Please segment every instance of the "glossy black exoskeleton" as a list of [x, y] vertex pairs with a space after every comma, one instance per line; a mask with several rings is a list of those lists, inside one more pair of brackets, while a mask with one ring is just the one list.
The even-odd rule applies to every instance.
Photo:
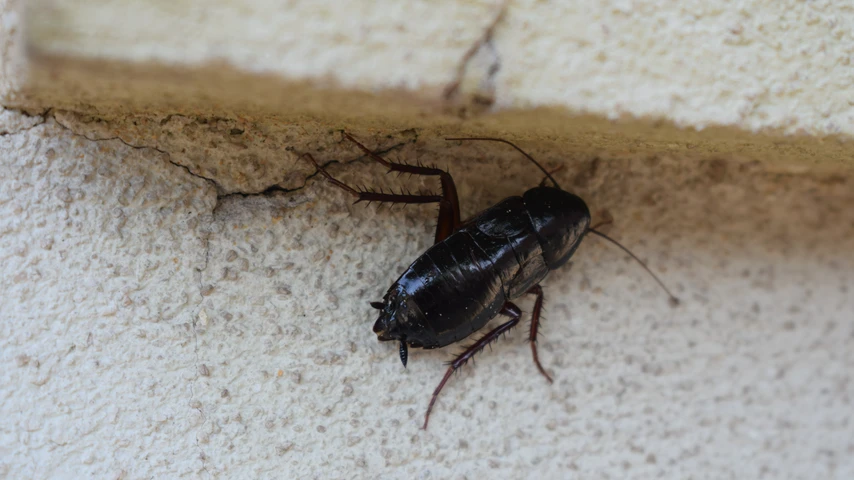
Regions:
[[400, 341], [400, 359], [406, 367], [409, 347], [430, 349], [442, 347], [467, 338], [501, 313], [511, 319], [491, 330], [454, 359], [432, 397], [425, 416], [424, 429], [439, 393], [453, 372], [488, 344], [519, 323], [522, 311], [511, 301], [527, 293], [536, 296], [531, 322], [529, 339], [536, 368], [551, 382], [537, 355], [536, 340], [543, 300], [543, 291], [539, 284], [549, 273], [565, 264], [573, 254], [586, 234], [594, 233], [616, 244], [652, 273], [636, 256], [613, 240], [589, 226], [591, 218], [588, 207], [581, 198], [561, 189], [551, 176], [533, 158], [508, 141], [489, 138], [456, 138], [447, 140], [489, 140], [503, 142], [518, 150], [543, 171], [554, 187], [540, 185], [527, 191], [521, 196], [510, 197], [461, 223], [456, 187], [449, 173], [436, 168], [387, 162], [345, 133], [345, 137], [390, 171], [440, 177], [443, 195], [409, 195], [356, 190], [331, 177], [309, 154], [305, 155], [328, 180], [357, 197], [357, 201], [372, 201], [398, 203], [439, 203], [440, 211], [434, 245], [415, 260], [389, 289], [381, 302], [370, 302], [381, 313], [373, 328], [380, 341]]

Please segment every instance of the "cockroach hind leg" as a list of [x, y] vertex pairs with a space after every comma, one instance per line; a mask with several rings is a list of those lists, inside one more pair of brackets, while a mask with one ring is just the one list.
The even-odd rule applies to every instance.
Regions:
[[443, 378], [433, 393], [425, 415], [424, 422], [422, 429], [426, 430], [432, 410], [440, 393], [450, 377], [454, 373], [464, 364], [469, 360], [473, 360], [474, 355], [484, 349], [487, 345], [501, 336], [501, 334], [517, 325], [521, 317], [521, 312], [518, 307], [514, 304], [507, 302], [502, 310], [502, 314], [511, 316], [511, 320], [505, 323], [500, 325], [486, 334], [460, 354], [451, 362]]
[[546, 372], [539, 359], [537, 345], [538, 333], [541, 328], [541, 313], [544, 309], [543, 291], [540, 285], [535, 285], [525, 292], [536, 296], [535, 303], [531, 318], [531, 324], [529, 338], [529, 342], [531, 347], [534, 362], [538, 370], [546, 379], [549, 383], [553, 383], [552, 377]]

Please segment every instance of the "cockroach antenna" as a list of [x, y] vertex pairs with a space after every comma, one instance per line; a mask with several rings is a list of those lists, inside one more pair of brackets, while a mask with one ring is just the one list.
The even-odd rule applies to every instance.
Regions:
[[467, 141], [471, 140], [478, 141], [493, 141], [507, 144], [514, 148], [528, 159], [539, 168], [554, 185], [557, 188], [563, 190], [547, 170], [543, 167], [530, 155], [510, 141], [498, 138], [486, 137], [465, 137], [461, 138], [444, 138], [448, 141]]
[[[458, 137], [454, 138], [446, 138], [447, 141], [465, 141], [469, 140], [482, 141], [492, 141], [506, 144], [514, 148], [538, 167], [554, 185], [557, 188], [563, 190], [549, 172], [544, 169], [534, 158], [522, 149], [513, 143], [504, 139], [489, 137]], [[673, 295], [660, 279], [653, 273], [649, 267], [627, 248], [603, 233], [591, 227], [586, 231], [593, 233], [610, 242], [618, 247], [628, 254], [642, 266], [664, 290], [669, 295], [671, 304], [676, 305], [680, 303], [679, 299]], [[602, 224], [611, 222], [603, 222]]]
[[680, 304], [678, 297], [674, 296], [661, 280], [653, 273], [651, 269], [632, 252], [620, 243], [601, 232], [592, 228], [588, 228], [587, 231], [596, 235], [610, 242], [622, 250], [629, 255], [645, 269], [670, 297], [670, 301], [674, 306]]

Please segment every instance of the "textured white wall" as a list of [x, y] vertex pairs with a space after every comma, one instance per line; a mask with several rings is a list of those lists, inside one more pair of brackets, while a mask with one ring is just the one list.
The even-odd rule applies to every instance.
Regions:
[[[27, 2], [47, 14], [18, 17], [22, 2], [0, 3], [0, 99], [28, 110], [0, 109], [0, 478], [568, 478], [854, 478], [854, 320], [854, 213], [854, 174], [839, 166], [821, 172], [732, 156], [733, 152], [773, 161], [784, 152], [805, 166], [832, 157], [850, 162], [852, 8], [839, 2], [510, 2], [489, 43], [469, 62], [460, 93], [493, 98], [496, 107], [558, 106], [590, 117], [519, 113], [474, 118], [399, 116], [388, 98], [341, 103], [340, 90], [299, 97], [297, 88], [259, 99], [274, 109], [313, 101], [339, 120], [240, 115], [222, 108], [231, 99], [191, 73], [198, 65], [216, 83], [230, 69], [319, 86], [339, 84], [365, 91], [405, 90], [416, 110], [439, 99], [460, 74], [459, 65], [497, 13], [500, 2], [443, 1], [387, 9], [378, 2], [360, 2], [357, 16], [323, 2], [241, 2], [99, 2]], [[448, 144], [441, 133], [483, 130], [507, 133], [549, 167], [565, 166], [557, 175], [562, 184], [587, 200], [597, 219], [613, 216], [610, 232], [648, 262], [683, 300], [677, 308], [623, 253], [593, 238], [584, 242], [570, 266], [548, 277], [541, 359], [556, 381], [549, 386], [534, 369], [523, 328], [509, 334], [448, 383], [426, 431], [419, 430], [427, 402], [455, 348], [412, 352], [408, 369], [401, 368], [394, 345], [380, 344], [371, 330], [375, 312], [368, 306], [432, 240], [435, 208], [351, 205], [352, 199], [314, 176], [297, 155], [309, 151], [343, 180], [359, 185], [434, 188], [431, 182], [388, 176], [340, 139], [340, 127], [396, 158], [448, 167], [457, 181], [464, 217], [540, 182], [540, 175], [516, 153], [498, 144]], [[689, 126], [730, 125], [737, 137], [662, 129], [643, 135], [606, 119], [636, 116]], [[244, 100], [279, 87], [261, 76], [229, 93]], [[105, 75], [91, 60], [141, 66], [128, 77]], [[772, 140], [744, 133], [763, 128], [813, 135]], [[366, 111], [388, 112], [383, 129], [353, 121]], [[126, 113], [156, 98], [169, 110]], [[134, 91], [130, 84], [150, 68], [156, 81]], [[209, 113], [198, 113], [182, 102], [196, 94]], [[38, 58], [21, 57], [25, 39]]]
[[[184, 155], [176, 145], [206, 145], [210, 154], [268, 131], [271, 123], [186, 118], [161, 136], [171, 139], [167, 145], [128, 132], [164, 118], [130, 117], [96, 124], [63, 111], [37, 118], [6, 111], [2, 114], [0, 209], [0, 364], [0, 473], [7, 478], [246, 478], [390, 478], [565, 477], [852, 478], [852, 413], [854, 220], [847, 206], [854, 200], [852, 175], [775, 174], [759, 164], [718, 159], [696, 163], [668, 157], [577, 157], [524, 145], [549, 166], [566, 161], [558, 180], [616, 219], [610, 232], [646, 259], [681, 296], [684, 304], [673, 309], [653, 282], [620, 252], [592, 238], [580, 248], [571, 267], [555, 273], [545, 283], [547, 310], [540, 356], [556, 381], [551, 387], [535, 372], [522, 328], [510, 334], [449, 382], [426, 432], [419, 429], [429, 396], [454, 348], [430, 352], [412, 351], [408, 370], [400, 367], [395, 345], [379, 344], [370, 329], [375, 314], [369, 306], [431, 240], [434, 211], [430, 207], [387, 208], [351, 204], [349, 196], [312, 177], [302, 189], [248, 195], [194, 175], [172, 162]], [[464, 216], [537, 183], [541, 177], [514, 153], [496, 145], [449, 145], [436, 137], [391, 132], [390, 137], [354, 132], [373, 147], [403, 145], [390, 155], [448, 166], [459, 184]], [[330, 170], [348, 182], [388, 186], [397, 183], [322, 126], [302, 124], [306, 136], [293, 139], [296, 150], [311, 151], [322, 161], [340, 159]], [[283, 169], [295, 159], [284, 154], [276, 160]], [[279, 179], [273, 165], [266, 174], [271, 185]]]

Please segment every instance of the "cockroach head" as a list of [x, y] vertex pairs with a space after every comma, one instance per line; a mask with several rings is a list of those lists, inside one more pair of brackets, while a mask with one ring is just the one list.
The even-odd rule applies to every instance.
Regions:
[[402, 340], [395, 321], [391, 320], [391, 316], [381, 313], [373, 327], [373, 331], [377, 334], [378, 340], [383, 341]]
[[373, 326], [373, 331], [377, 334], [379, 341], [386, 341], [399, 340], [399, 357], [405, 369], [408, 361], [408, 347], [406, 341], [406, 337], [400, 330], [398, 322], [395, 320], [394, 311], [396, 311], [392, 304], [383, 302], [372, 302], [371, 306], [381, 311], [378, 319]]
[[412, 310], [413, 306], [407, 299], [407, 295], [397, 289], [394, 289], [387, 293], [382, 302], [372, 302], [371, 306], [380, 311], [379, 316], [374, 325], [372, 330], [377, 334], [379, 341], [391, 341], [395, 340], [407, 342], [409, 319], [413, 314]]
[[392, 341], [396, 340], [405, 341], [405, 336], [401, 330], [396, 314], [397, 311], [396, 304], [387, 302], [375, 302], [371, 305], [381, 311], [380, 314], [373, 326], [373, 330], [377, 335], [379, 341]]
[[382, 302], [371, 302], [371, 306], [381, 312], [372, 329], [380, 341], [399, 341], [399, 355], [402, 363], [406, 368], [409, 347], [424, 348], [425, 343], [424, 332], [424, 327], [416, 320], [424, 316], [402, 288], [398, 286], [387, 293]]

